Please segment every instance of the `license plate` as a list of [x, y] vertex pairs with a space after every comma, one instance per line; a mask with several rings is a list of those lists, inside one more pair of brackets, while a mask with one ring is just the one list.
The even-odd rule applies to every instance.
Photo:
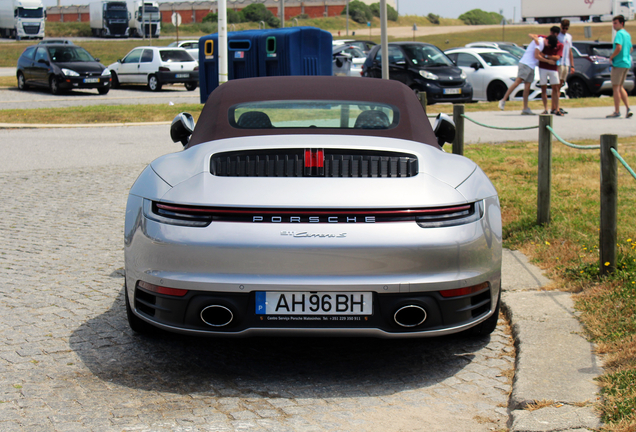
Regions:
[[82, 81], [85, 83], [99, 83], [100, 81], [100, 79], [98, 78], [86, 78]]
[[188, 78], [189, 76], [189, 74], [176, 74], [176, 78]]
[[461, 94], [461, 89], [444, 89], [444, 94]]
[[371, 315], [373, 311], [373, 292], [368, 292], [256, 292], [256, 315]]

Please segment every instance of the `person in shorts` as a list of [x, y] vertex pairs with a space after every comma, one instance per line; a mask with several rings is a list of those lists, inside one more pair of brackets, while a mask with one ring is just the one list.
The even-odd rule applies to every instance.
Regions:
[[514, 82], [508, 89], [502, 100], [499, 101], [498, 106], [501, 110], [505, 110], [505, 103], [509, 97], [519, 84], [524, 83], [523, 98], [523, 106], [522, 115], [534, 115], [528, 106], [528, 101], [531, 85], [535, 76], [535, 69], [538, 64], [540, 55], [544, 47], [544, 38], [534, 37], [519, 62], [517, 76]]
[[[560, 27], [560, 32], [557, 37], [559, 42], [563, 44], [563, 55], [559, 63], [557, 63], [560, 83], [558, 91], [560, 97], [560, 89], [567, 80], [567, 78], [570, 74], [575, 72], [572, 47], [573, 45], [572, 35], [568, 33], [570, 25], [570, 21], [567, 19], [562, 19]], [[561, 108], [559, 103], [557, 103], [557, 110], [563, 115], [568, 113]], [[556, 102], [560, 102], [559, 98]]]
[[609, 58], [612, 62], [611, 81], [613, 92], [614, 106], [615, 110], [612, 114], [605, 116], [608, 118], [616, 118], [621, 116], [620, 111], [620, 102], [622, 100], [626, 108], [626, 118], [630, 118], [633, 114], [629, 107], [628, 95], [623, 86], [628, 71], [632, 64], [632, 58], [631, 54], [632, 46], [631, 37], [628, 32], [624, 29], [625, 21], [623, 14], [613, 17], [612, 25], [616, 33], [613, 43], [613, 51]]
[[542, 51], [542, 55], [539, 59], [539, 66], [541, 93], [544, 110], [543, 114], [548, 114], [547, 101], [547, 84], [549, 79], [551, 87], [551, 114], [559, 116], [563, 115], [559, 110], [559, 102], [560, 80], [559, 74], [557, 68], [557, 62], [562, 58], [563, 52], [563, 44], [559, 42], [557, 36], [561, 30], [558, 26], [553, 26], [550, 30], [550, 35], [546, 38], [547, 43]]

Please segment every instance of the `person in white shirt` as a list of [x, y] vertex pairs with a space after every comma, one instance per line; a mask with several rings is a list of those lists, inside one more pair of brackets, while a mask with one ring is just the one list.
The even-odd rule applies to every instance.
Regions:
[[518, 85], [524, 82], [523, 99], [523, 106], [522, 115], [534, 115], [528, 106], [528, 101], [531, 85], [535, 76], [535, 68], [537, 67], [541, 53], [546, 43], [542, 37], [533, 37], [534, 35], [529, 36], [534, 39], [529, 45], [519, 62], [517, 76], [514, 82], [508, 89], [503, 99], [499, 101], [498, 106], [501, 110], [505, 110], [505, 103]]
[[[558, 35], [558, 41], [562, 43], [564, 47], [563, 51], [563, 55], [558, 67], [560, 83], [557, 91], [560, 92], [561, 85], [566, 82], [569, 74], [574, 73], [575, 70], [573, 58], [572, 41], [572, 35], [568, 33], [570, 22], [567, 18], [561, 21], [561, 31]], [[557, 110], [563, 115], [568, 113], [558, 106]], [[557, 99], [557, 105], [558, 103], [559, 99]]]

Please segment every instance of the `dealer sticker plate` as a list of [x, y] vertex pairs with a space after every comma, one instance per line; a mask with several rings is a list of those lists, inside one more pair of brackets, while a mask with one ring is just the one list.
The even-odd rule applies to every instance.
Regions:
[[444, 89], [444, 94], [461, 94], [461, 89], [459, 88], [454, 88], [449, 89]]
[[373, 292], [267, 292], [256, 292], [256, 308], [255, 313], [259, 315], [373, 315]]

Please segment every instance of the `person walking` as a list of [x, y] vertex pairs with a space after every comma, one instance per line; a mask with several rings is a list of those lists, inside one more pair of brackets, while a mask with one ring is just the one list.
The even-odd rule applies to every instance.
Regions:
[[[557, 94], [560, 96], [560, 90], [564, 83], [566, 83], [568, 75], [575, 72], [572, 45], [572, 35], [568, 33], [570, 22], [568, 19], [562, 19], [560, 27], [560, 32], [557, 37], [559, 42], [563, 44], [563, 55], [558, 67], [559, 77], [560, 83], [557, 90]], [[560, 98], [557, 101], [557, 111], [563, 115], [568, 113], [560, 107]]]
[[522, 115], [534, 115], [528, 106], [528, 101], [531, 85], [534, 79], [535, 73], [535, 69], [538, 64], [538, 59], [541, 55], [545, 43], [543, 38], [533, 38], [533, 40], [528, 46], [518, 65], [518, 74], [513, 84], [508, 89], [502, 100], [499, 101], [498, 106], [500, 110], [504, 110], [506, 101], [519, 84], [524, 83], [523, 98], [523, 106]]
[[613, 52], [609, 57], [612, 63], [611, 78], [611, 82], [613, 90], [614, 108], [614, 112], [606, 117], [609, 118], [617, 118], [621, 116], [620, 111], [620, 102], [622, 100], [626, 108], [626, 118], [630, 118], [633, 114], [629, 107], [628, 96], [626, 91], [623, 86], [627, 73], [632, 64], [632, 58], [631, 54], [632, 48], [631, 36], [624, 28], [625, 20], [623, 15], [618, 15], [613, 18], [612, 24], [616, 34], [614, 40]]

